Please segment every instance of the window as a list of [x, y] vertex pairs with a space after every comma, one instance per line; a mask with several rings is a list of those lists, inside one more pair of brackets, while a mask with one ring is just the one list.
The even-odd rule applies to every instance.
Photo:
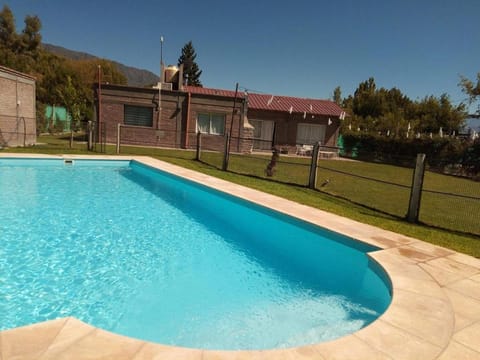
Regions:
[[125, 125], [152, 127], [153, 125], [153, 108], [151, 107], [134, 106], [128, 105], [124, 105], [124, 121]]
[[325, 130], [326, 126], [324, 125], [315, 124], [299, 123], [297, 129], [297, 134], [296, 143], [304, 145], [312, 145], [318, 142], [323, 143], [325, 138]]
[[207, 114], [203, 113], [198, 115], [197, 120], [197, 132], [206, 133], [204, 134], [224, 135], [225, 129], [225, 114]]
[[275, 124], [274, 121], [266, 120], [249, 119], [250, 124], [254, 127], [254, 135], [253, 133], [254, 138], [253, 149], [265, 150], [273, 148], [272, 147], [274, 131]]

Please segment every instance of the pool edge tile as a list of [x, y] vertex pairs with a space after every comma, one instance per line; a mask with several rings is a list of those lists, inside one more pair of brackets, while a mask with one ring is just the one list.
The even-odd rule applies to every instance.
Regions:
[[69, 318], [61, 318], [7, 330], [0, 332], [1, 340], [1, 354], [3, 359], [28, 358], [38, 358], [42, 356], [61, 331], [63, 327]]

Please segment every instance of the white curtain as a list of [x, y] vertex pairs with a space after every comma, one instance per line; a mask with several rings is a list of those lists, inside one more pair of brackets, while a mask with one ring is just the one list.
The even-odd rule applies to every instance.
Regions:
[[326, 126], [324, 125], [315, 124], [299, 123], [297, 127], [297, 136], [296, 143], [303, 145], [312, 145], [319, 141], [323, 144], [325, 140], [325, 132]]
[[225, 125], [225, 115], [221, 114], [211, 114], [211, 122], [210, 133], [213, 134], [220, 135], [224, 135]]
[[206, 133], [208, 134], [210, 131], [210, 118], [209, 114], [198, 114], [197, 123], [197, 132]]

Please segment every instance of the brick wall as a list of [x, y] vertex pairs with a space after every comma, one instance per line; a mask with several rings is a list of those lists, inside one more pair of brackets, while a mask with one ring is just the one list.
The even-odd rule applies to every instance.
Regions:
[[[289, 145], [293, 147], [296, 145], [297, 127], [299, 123], [321, 124], [326, 126], [325, 135], [325, 140], [323, 145], [330, 146], [336, 146], [336, 143], [338, 136], [340, 121], [338, 117], [333, 117], [316, 115], [312, 118], [312, 114], [307, 114], [305, 119], [302, 114], [295, 113], [291, 114], [284, 112], [267, 111], [263, 110], [249, 109], [248, 112], [248, 118], [250, 119], [267, 120], [274, 121], [276, 125], [275, 132], [275, 143], [278, 145]], [[331, 119], [332, 124], [328, 126], [328, 119]]]
[[[231, 146], [231, 151], [243, 151], [251, 148], [252, 129], [244, 129], [242, 102], [237, 102], [232, 121], [233, 98], [203, 96], [196, 94], [190, 94], [179, 91], [162, 90], [161, 102], [162, 102], [160, 119], [158, 108], [158, 90], [127, 87], [115, 85], [103, 85], [101, 91], [101, 97], [100, 120], [106, 132], [106, 142], [115, 144], [117, 140], [118, 124], [121, 124], [120, 138], [122, 145], [142, 145], [177, 148], [195, 148], [197, 140], [196, 134], [198, 114], [207, 113], [223, 114], [225, 118], [225, 134], [230, 134], [230, 126], [232, 136], [235, 140]], [[152, 108], [152, 127], [125, 126], [124, 111], [125, 105], [144, 106]], [[207, 144], [212, 150], [223, 151], [224, 145], [224, 136], [213, 136], [208, 136]], [[250, 137], [244, 141], [243, 137]]]
[[34, 144], [36, 141], [36, 123], [35, 100], [35, 80], [27, 75], [2, 67], [0, 67], [0, 146], [21, 146]]

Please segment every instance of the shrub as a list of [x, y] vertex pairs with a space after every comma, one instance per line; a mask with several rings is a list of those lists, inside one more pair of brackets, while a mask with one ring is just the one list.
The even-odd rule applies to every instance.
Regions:
[[473, 142], [467, 140], [458, 138], [436, 137], [432, 138], [428, 137], [424, 138], [391, 138], [379, 135], [368, 133], [347, 132], [342, 134], [343, 142], [343, 155], [367, 161], [371, 161], [397, 164], [395, 165], [411, 166], [417, 154], [422, 153], [426, 154], [427, 162], [431, 170], [450, 173], [463, 176], [468, 176], [474, 178], [479, 177], [480, 169], [480, 138]]

